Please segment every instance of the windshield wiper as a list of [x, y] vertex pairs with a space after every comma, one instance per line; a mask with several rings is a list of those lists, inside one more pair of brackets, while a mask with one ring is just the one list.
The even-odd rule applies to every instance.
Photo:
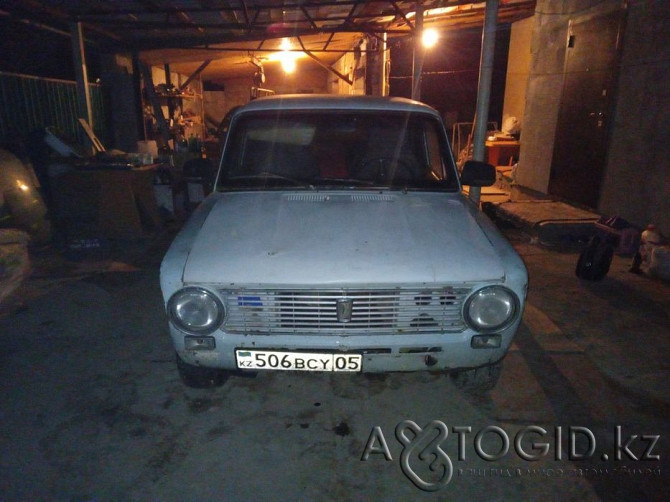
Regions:
[[262, 173], [243, 175], [239, 175], [227, 178], [225, 181], [250, 180], [273, 180], [286, 181], [294, 185], [315, 190], [314, 186], [306, 181], [268, 172], [260, 172]]
[[338, 178], [318, 177], [313, 180], [315, 184], [330, 184], [340, 186], [375, 186], [379, 184], [373, 181], [349, 178]]

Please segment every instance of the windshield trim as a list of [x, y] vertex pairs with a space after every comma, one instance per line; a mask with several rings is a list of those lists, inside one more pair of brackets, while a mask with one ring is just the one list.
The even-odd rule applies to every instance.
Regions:
[[325, 192], [363, 192], [367, 191], [378, 192], [427, 193], [460, 193], [460, 187], [441, 187], [437, 186], [427, 187], [410, 187], [401, 185], [381, 186], [377, 185], [365, 186], [348, 186], [326, 185], [301, 186], [281, 185], [279, 186], [261, 186], [257, 187], [247, 186], [221, 186], [216, 188], [216, 193], [247, 192], [281, 192], [302, 191], [318, 193]]
[[[439, 117], [424, 110], [409, 111], [387, 110], [324, 109], [314, 110], [294, 109], [284, 110], [238, 112], [232, 120], [220, 161], [216, 182], [216, 191], [222, 192], [246, 190], [255, 191], [268, 190], [273, 191], [289, 189], [322, 190], [348, 190], [373, 189], [397, 191], [454, 192], [460, 191], [460, 181], [444, 126]], [[245, 175], [237, 174], [229, 179], [227, 165], [233, 154], [236, 134], [246, 119], [268, 119], [279, 120], [285, 117], [289, 122], [295, 117], [324, 116], [323, 115], [351, 116], [353, 120], [359, 118], [369, 121], [370, 115], [380, 119], [379, 123], [384, 122], [380, 115], [401, 118], [407, 126], [411, 121], [427, 121], [435, 124], [430, 130], [437, 133], [434, 137], [439, 149], [438, 157], [440, 162], [443, 179], [437, 179], [433, 183], [428, 175], [419, 179], [415, 178], [409, 182], [398, 179], [387, 185], [381, 180], [359, 179], [314, 175], [302, 178], [294, 175], [285, 177], [292, 178], [290, 182], [283, 183], [278, 178], [284, 174], [279, 172], [277, 178], [260, 186], [232, 184], [233, 179], [237, 177], [244, 178]], [[426, 165], [429, 174], [435, 176]], [[304, 187], [297, 186], [298, 183], [304, 183]], [[394, 174], [396, 168], [391, 168]]]

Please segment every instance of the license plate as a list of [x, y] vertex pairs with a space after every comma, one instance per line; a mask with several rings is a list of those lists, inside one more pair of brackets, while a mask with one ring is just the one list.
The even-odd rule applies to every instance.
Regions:
[[327, 372], [337, 371], [342, 372], [359, 372], [362, 368], [362, 354], [341, 354], [269, 351], [249, 350], [236, 350], [236, 360], [238, 369], [256, 369], [298, 371]]

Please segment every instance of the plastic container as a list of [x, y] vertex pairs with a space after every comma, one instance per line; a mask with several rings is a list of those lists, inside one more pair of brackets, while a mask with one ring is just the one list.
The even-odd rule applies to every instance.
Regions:
[[661, 245], [663, 241], [663, 237], [662, 236], [654, 224], [649, 224], [641, 235], [640, 248], [640, 252], [643, 262], [649, 263], [654, 248]]

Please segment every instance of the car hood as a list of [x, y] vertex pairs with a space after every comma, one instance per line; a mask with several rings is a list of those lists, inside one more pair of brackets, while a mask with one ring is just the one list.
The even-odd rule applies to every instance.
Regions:
[[236, 285], [377, 285], [427, 284], [500, 280], [504, 279], [504, 268], [498, 255], [459, 194], [384, 192], [245, 192], [212, 195], [218, 198], [193, 243], [182, 274], [184, 283]]

